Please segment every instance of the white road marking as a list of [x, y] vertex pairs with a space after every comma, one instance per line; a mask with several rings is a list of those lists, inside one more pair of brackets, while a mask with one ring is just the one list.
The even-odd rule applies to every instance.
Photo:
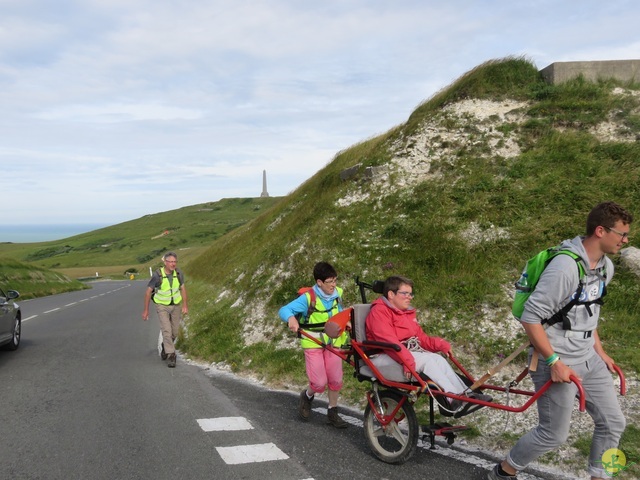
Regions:
[[[87, 298], [82, 299], [78, 301], [67, 304], [62, 307], [55, 308], [47, 311], [42, 312], [42, 314], [46, 314], [54, 312], [60, 310], [64, 308], [73, 306], [82, 302], [88, 301], [88, 300], [97, 298], [104, 295], [116, 292], [123, 288], [127, 288], [131, 285], [126, 285], [119, 288], [97, 295]], [[37, 317], [39, 315], [33, 315], [22, 319], [22, 322], [32, 319]]]
[[274, 443], [267, 443], [265, 444], [243, 445], [228, 447], [216, 447], [217, 452], [226, 463], [231, 465], [279, 460], [284, 460], [290, 458], [286, 454], [279, 449]]
[[218, 417], [218, 418], [202, 419], [198, 419], [197, 421], [203, 431], [207, 432], [214, 431], [226, 431], [249, 430], [254, 428], [245, 417]]

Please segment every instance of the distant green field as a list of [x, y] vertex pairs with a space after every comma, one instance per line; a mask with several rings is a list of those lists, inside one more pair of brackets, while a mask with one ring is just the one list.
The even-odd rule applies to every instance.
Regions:
[[61, 271], [73, 278], [92, 276], [97, 272], [101, 275], [123, 275], [127, 271], [142, 272], [159, 263], [161, 255], [169, 249], [179, 252], [181, 265], [200, 254], [204, 248], [223, 235], [243, 225], [280, 201], [279, 197], [260, 198], [234, 198], [185, 207], [171, 211], [147, 215], [143, 217], [61, 240], [37, 243], [0, 243], [0, 256], [40, 267]]
[[188, 264], [189, 260], [197, 257], [216, 239], [245, 224], [280, 201], [281, 197], [260, 198], [232, 198], [204, 204], [190, 206], [171, 211], [148, 215], [141, 218], [60, 240], [35, 243], [0, 243], [0, 286], [5, 289], [11, 288], [19, 291], [23, 299], [86, 288], [78, 279], [113, 278], [128, 278], [132, 272], [134, 277], [149, 276], [149, 269], [161, 265], [161, 255], [171, 249], [178, 253], [181, 267]]

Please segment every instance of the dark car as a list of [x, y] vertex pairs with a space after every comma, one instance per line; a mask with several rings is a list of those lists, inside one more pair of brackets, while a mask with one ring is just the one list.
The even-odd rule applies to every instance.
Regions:
[[0, 288], [0, 346], [9, 350], [16, 350], [20, 344], [21, 324], [21, 314], [20, 307], [13, 300], [19, 297], [19, 293], [14, 290], [7, 290], [7, 294]]

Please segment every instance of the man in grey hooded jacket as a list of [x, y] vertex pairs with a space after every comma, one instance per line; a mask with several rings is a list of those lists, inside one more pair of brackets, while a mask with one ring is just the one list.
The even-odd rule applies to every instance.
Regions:
[[[558, 255], [552, 259], [542, 274], [536, 287], [527, 301], [520, 320], [533, 346], [530, 353], [541, 359], [536, 369], [530, 373], [537, 391], [550, 379], [555, 383], [537, 400], [539, 423], [516, 443], [503, 462], [496, 465], [488, 475], [489, 480], [514, 479], [517, 472], [542, 455], [565, 443], [569, 433], [571, 417], [577, 388], [569, 379], [572, 375], [580, 379], [586, 394], [586, 407], [595, 424], [587, 471], [593, 480], [604, 479], [606, 474], [602, 461], [603, 455], [607, 450], [617, 447], [625, 426], [625, 420], [618, 402], [611, 374], [614, 361], [604, 350], [597, 331], [600, 311], [600, 304], [576, 305], [567, 314], [572, 330], [564, 330], [561, 321], [545, 329], [542, 324], [567, 304], [577, 292], [580, 281], [576, 261], [568, 255]], [[615, 202], [604, 202], [593, 208], [587, 217], [586, 236], [564, 241], [561, 246], [579, 255], [586, 271], [580, 298], [580, 302], [591, 302], [599, 299], [613, 276], [614, 266], [606, 254], [616, 254], [627, 243], [632, 215]]]

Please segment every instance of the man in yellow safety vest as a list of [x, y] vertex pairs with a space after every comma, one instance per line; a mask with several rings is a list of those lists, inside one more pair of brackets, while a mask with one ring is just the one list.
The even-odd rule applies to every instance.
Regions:
[[179, 328], [182, 316], [188, 314], [187, 295], [184, 283], [184, 275], [177, 267], [177, 255], [173, 252], [168, 252], [162, 258], [164, 266], [153, 273], [146, 289], [142, 317], [145, 322], [149, 317], [149, 305], [151, 298], [156, 306], [162, 337], [161, 358], [164, 360], [168, 358], [168, 367], [172, 368], [176, 367], [176, 353], [174, 342], [179, 333]]

